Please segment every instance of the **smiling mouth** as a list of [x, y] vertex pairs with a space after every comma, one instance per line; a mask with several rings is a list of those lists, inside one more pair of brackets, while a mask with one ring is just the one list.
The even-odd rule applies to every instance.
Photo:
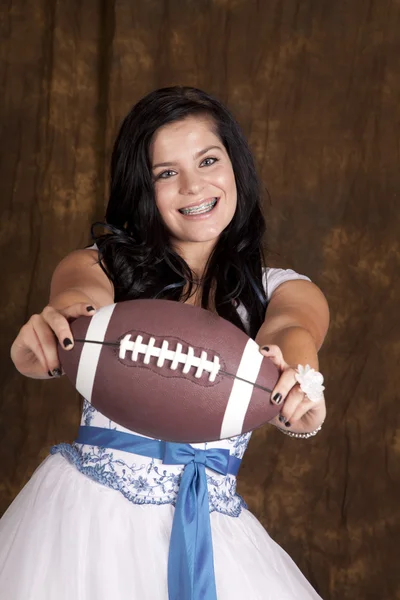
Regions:
[[213, 210], [218, 201], [218, 198], [214, 198], [210, 201], [206, 201], [196, 206], [179, 209], [179, 212], [184, 215], [193, 215], [204, 214]]

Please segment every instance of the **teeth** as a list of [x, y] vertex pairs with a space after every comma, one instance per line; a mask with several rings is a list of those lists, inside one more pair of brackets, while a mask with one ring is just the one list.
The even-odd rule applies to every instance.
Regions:
[[185, 215], [196, 214], [200, 214], [205, 213], [211, 211], [214, 206], [215, 206], [217, 202], [217, 198], [215, 198], [210, 202], [204, 203], [195, 207], [180, 209], [178, 211]]

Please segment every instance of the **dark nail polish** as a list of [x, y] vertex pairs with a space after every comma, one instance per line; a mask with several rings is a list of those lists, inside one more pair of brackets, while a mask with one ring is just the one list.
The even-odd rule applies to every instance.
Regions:
[[53, 377], [53, 374], [49, 371], [48, 370], [48, 375], [51, 377]]
[[93, 306], [87, 306], [87, 312], [90, 312], [95, 310]]
[[281, 423], [285, 423], [286, 421], [286, 417], [281, 414], [279, 416], [279, 420]]
[[71, 345], [72, 345], [72, 341], [68, 338], [66, 338], [63, 340], [63, 344], [65, 348], [66, 348]]
[[269, 351], [269, 347], [268, 346], [264, 346], [263, 348], [262, 346], [262, 350], [269, 352], [267, 351]]
[[291, 424], [288, 420], [285, 424], [286, 427], [290, 427], [291, 425]]
[[52, 372], [52, 376], [56, 377], [60, 377], [62, 373], [61, 369], [57, 368], [55, 368]]
[[277, 405], [281, 403], [282, 401], [282, 395], [280, 393], [276, 393], [274, 397], [273, 398], [274, 401]]

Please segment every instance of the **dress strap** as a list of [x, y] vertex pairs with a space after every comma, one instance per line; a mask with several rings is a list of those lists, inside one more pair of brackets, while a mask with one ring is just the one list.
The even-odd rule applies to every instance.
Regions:
[[185, 465], [179, 488], [172, 527], [168, 561], [168, 584], [169, 600], [217, 600], [213, 556], [211, 528], [209, 512], [206, 468], [225, 475], [229, 474], [237, 475], [241, 460], [229, 454], [227, 449], [212, 448], [207, 450], [198, 449], [186, 444], [162, 441], [115, 430], [97, 427], [80, 426], [76, 443], [116, 449], [161, 460], [164, 464], [177, 465]]

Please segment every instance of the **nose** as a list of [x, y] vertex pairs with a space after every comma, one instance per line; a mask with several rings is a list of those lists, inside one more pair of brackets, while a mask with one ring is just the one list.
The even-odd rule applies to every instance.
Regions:
[[196, 172], [191, 172], [189, 173], [187, 172], [180, 175], [180, 188], [179, 192], [183, 195], [197, 195], [204, 188], [203, 184], [202, 179], [200, 174]]

